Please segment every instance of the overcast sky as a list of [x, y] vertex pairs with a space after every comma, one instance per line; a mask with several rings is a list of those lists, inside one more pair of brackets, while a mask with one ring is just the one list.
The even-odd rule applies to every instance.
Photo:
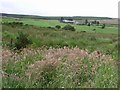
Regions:
[[0, 0], [1, 8], [0, 8], [2, 12], [2, 13], [19, 14], [27, 14], [32, 15], [49, 16], [93, 16], [108, 17], [112, 17], [117, 18], [118, 16], [118, 1], [120, 0]]

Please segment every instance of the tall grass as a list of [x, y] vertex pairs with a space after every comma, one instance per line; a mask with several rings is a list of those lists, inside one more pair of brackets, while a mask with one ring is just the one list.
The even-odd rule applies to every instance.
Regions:
[[27, 27], [29, 26], [27, 26], [23, 28], [22, 27], [16, 28], [18, 27], [14, 28], [13, 28], [9, 26], [3, 25], [3, 46], [5, 46], [10, 43], [10, 38], [13, 38], [13, 44], [15, 40], [15, 38], [17, 35], [19, 31], [28, 33], [31, 38], [33, 42], [34, 43], [30, 46], [35, 48], [38, 47], [46, 46], [49, 47], [53, 47], [57, 48], [66, 46], [72, 48], [72, 47], [76, 47], [76, 46], [82, 49], [88, 49], [90, 51], [99, 50], [106, 54], [111, 54], [113, 53], [114, 55], [117, 54], [117, 44], [118, 46], [117, 41], [118, 41], [117, 39], [117, 35], [115, 34], [107, 34], [95, 33], [91, 33], [77, 32], [61, 30], [53, 30], [46, 28], [39, 28], [32, 26]]
[[118, 80], [116, 63], [112, 58], [110, 55], [105, 55], [97, 51], [90, 53], [86, 50], [82, 50], [78, 48], [77, 47], [72, 49], [65, 47], [64, 48], [60, 48], [56, 49], [55, 48], [40, 50], [42, 49], [25, 49], [19, 53], [14, 53], [10, 51], [6, 50], [3, 53], [3, 87], [20, 88], [20, 87], [33, 88], [59, 88], [63, 88], [61, 87], [68, 88], [82, 88], [89, 87], [87, 88], [106, 87], [113, 88], [117, 87], [117, 80]]
[[[117, 49], [118, 45], [117, 42], [118, 42], [116, 34], [107, 34], [95, 33], [81, 32], [77, 32], [61, 30], [54, 29], [54, 30], [47, 28], [31, 26], [12, 27], [7, 25], [3, 25], [3, 32], [2, 30], [3, 36], [3, 50], [2, 54], [3, 60], [2, 59], [3, 67], [3, 74], [2, 72], [3, 78], [3, 87], [6, 88], [26, 88], [79, 88], [87, 88], [85, 87], [92, 88], [104, 88], [102, 87], [111, 88], [116, 88], [117, 86], [118, 76], [117, 72], [116, 61], [118, 60], [117, 53], [118, 55]], [[31, 45], [26, 48], [22, 49], [20, 50], [22, 51], [15, 51], [9, 50], [10, 37], [11, 39], [12, 37], [14, 43], [17, 36], [18, 31], [24, 32], [28, 33], [31, 38], [33, 42]]]

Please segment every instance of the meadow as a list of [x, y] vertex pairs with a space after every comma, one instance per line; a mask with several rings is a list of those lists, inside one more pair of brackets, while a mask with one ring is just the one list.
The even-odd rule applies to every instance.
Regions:
[[[18, 22], [22, 22], [26, 24], [33, 25], [39, 27], [55, 27], [56, 25], [60, 25], [62, 27], [68, 24], [64, 23], [61, 23], [57, 20], [51, 20], [37, 19], [28, 19], [22, 18], [16, 21]], [[95, 33], [93, 32], [100, 33], [105, 33], [118, 34], [118, 29], [116, 25], [107, 25], [109, 26], [105, 28], [107, 29], [101, 29], [100, 26], [91, 26], [89, 27], [85, 25], [72, 25], [75, 27], [76, 31], [84, 31], [91, 32]], [[3, 22], [13, 22], [17, 20], [13, 18], [12, 18], [5, 18], [4, 17]], [[95, 32], [94, 30], [95, 28]]]
[[[54, 20], [31, 19], [24, 19], [16, 20], [13, 18], [3, 18], [2, 22], [22, 22], [25, 24], [23, 25], [15, 25], [11, 26], [11, 25], [2, 24], [2, 44], [3, 48], [2, 57], [3, 58], [2, 63], [2, 74], [3, 80], [2, 82], [3, 88], [117, 88], [118, 86], [118, 72], [117, 68], [118, 54], [118, 34], [117, 36], [118, 31], [116, 26], [107, 26], [103, 29], [101, 29], [101, 26], [97, 26], [75, 25], [71, 25], [75, 27], [76, 31], [71, 31], [60, 29], [55, 28], [56, 25], [61, 25], [59, 26], [63, 27], [68, 24], [62, 23], [58, 22], [60, 21]], [[33, 42], [25, 48], [24, 48], [20, 50], [14, 50], [14, 43], [16, 42], [16, 38], [19, 34], [17, 33], [20, 32], [26, 33], [29, 35], [29, 39]], [[12, 41], [13, 46], [11, 48], [11, 39]], [[55, 27], [53, 28], [47, 28], [49, 27]], [[82, 32], [82, 31], [86, 31], [87, 32]]]

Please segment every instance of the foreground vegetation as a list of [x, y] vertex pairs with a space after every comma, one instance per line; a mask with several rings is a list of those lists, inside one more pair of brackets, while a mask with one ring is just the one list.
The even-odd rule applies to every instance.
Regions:
[[88, 51], [79, 49], [80, 48], [75, 48], [69, 49], [71, 48], [63, 47], [65, 48], [51, 49], [53, 48], [46, 50], [41, 50], [40, 48], [34, 49], [28, 48], [30, 49], [25, 49], [21, 52], [19, 54], [17, 53], [12, 52], [8, 50], [3, 51], [3, 71], [4, 69], [3, 76], [3, 87], [8, 87], [21, 88], [19, 87], [26, 88], [41, 88], [39, 87], [46, 88], [76, 88], [92, 88], [97, 88], [97, 87], [101, 88], [106, 87], [113, 88], [117, 87], [117, 71], [116, 62], [108, 55], [104, 55], [95, 51], [96, 52], [89, 53]]
[[[40, 87], [45, 88], [84, 88], [88, 87], [97, 88], [97, 87], [102, 88], [116, 88], [118, 83], [117, 84], [118, 78], [117, 70], [118, 50], [117, 52], [118, 43], [117, 45], [118, 39], [117, 34], [110, 34], [112, 33], [106, 30], [110, 28], [111, 27], [107, 27], [104, 29], [107, 33], [96, 32], [91, 30], [91, 32], [90, 33], [87, 29], [86, 32], [82, 32], [78, 31], [78, 29], [75, 31], [53, 28], [32, 26], [28, 24], [29, 25], [24, 25], [27, 23], [18, 25], [9, 25], [3, 24], [3, 28], [2, 32], [3, 36], [3, 43], [2, 41], [3, 49], [2, 55], [3, 57], [3, 87], [5, 88], [9, 87], [10, 88], [21, 88], [19, 87], [28, 88], [36, 88]], [[31, 43], [30, 43], [26, 46], [25, 47], [27, 48], [21, 48], [20, 50], [16, 50], [16, 42], [19, 44], [17, 45], [24, 46], [19, 42], [23, 42], [17, 38], [21, 35], [17, 32], [22, 32], [23, 36], [28, 35], [29, 36], [25, 37], [29, 39]], [[91, 29], [92, 28], [99, 28], [95, 26], [90, 28], [89, 26], [75, 26], [75, 28], [78, 27], [82, 27]], [[65, 25], [64, 23], [62, 27]], [[56, 25], [55, 23], [54, 28]]]

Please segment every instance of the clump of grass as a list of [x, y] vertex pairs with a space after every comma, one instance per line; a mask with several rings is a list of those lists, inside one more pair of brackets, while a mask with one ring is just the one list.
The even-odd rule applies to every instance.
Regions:
[[62, 29], [73, 31], [75, 31], [75, 30], [74, 26], [69, 25], [65, 25]]
[[28, 71], [26, 72], [27, 74], [28, 77], [29, 75], [29, 79], [34, 82], [38, 81], [37, 82], [37, 84], [40, 86], [44, 88], [48, 87], [54, 83], [54, 78], [56, 78], [56, 72], [57, 74], [56, 69], [58, 65], [59, 67], [59, 61], [55, 60], [46, 60], [44, 61], [38, 61], [31, 65], [29, 67]]

